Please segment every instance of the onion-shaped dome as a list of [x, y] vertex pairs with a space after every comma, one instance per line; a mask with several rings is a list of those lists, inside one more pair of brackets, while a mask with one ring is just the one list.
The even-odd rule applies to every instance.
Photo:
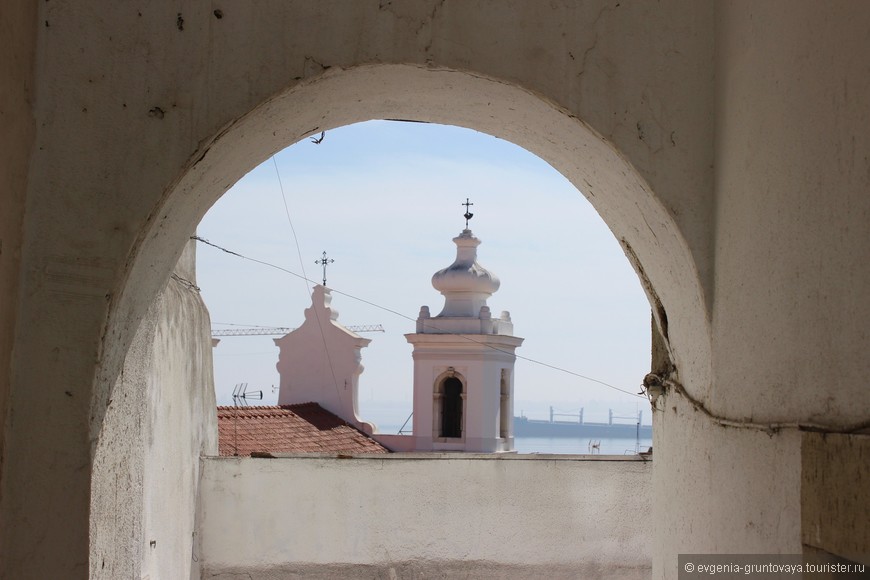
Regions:
[[500, 285], [498, 277], [477, 263], [477, 247], [482, 242], [466, 229], [453, 240], [457, 247], [457, 257], [451, 265], [435, 273], [432, 278], [432, 286], [445, 296], [445, 306], [439, 316], [462, 317], [479, 317], [481, 307], [486, 306], [486, 299], [497, 291]]

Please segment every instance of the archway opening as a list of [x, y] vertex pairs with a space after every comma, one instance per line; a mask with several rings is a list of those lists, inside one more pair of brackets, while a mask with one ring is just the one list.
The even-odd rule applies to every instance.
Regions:
[[334, 69], [293, 87], [237, 119], [228, 119], [228, 125], [192, 151], [188, 165], [179, 168], [177, 181], [168, 185], [161, 205], [155, 208], [131, 253], [121, 294], [113, 301], [105, 332], [102, 373], [97, 383], [92, 426], [98, 432], [102, 425], [109, 394], [115, 385], [137, 328], [181, 255], [182, 249], [207, 209], [242, 176], [288, 144], [342, 126], [373, 119], [402, 119], [454, 125], [474, 129], [515, 143], [548, 162], [587, 197], [615, 235], [638, 274], [652, 306], [657, 325], [662, 330], [665, 350], [686, 384], [708, 385], [710, 361], [708, 324], [701, 283], [691, 253], [672, 216], [626, 158], [581, 121], [545, 99], [511, 83], [462, 72], [397, 65], [374, 65], [345, 70]]
[[[378, 65], [331, 71], [288, 90], [237, 120], [199, 148], [166, 195], [163, 206], [157, 210], [134, 252], [126, 284], [109, 321], [107, 336], [119, 337], [106, 345], [106, 380], [114, 380], [135, 328], [180, 255], [183, 246], [209, 208], [246, 173], [289, 144], [333, 128], [373, 119], [405, 119], [465, 127], [509, 141], [536, 155], [561, 173], [587, 198], [616, 237], [639, 276], [650, 303], [668, 356], [678, 368], [682, 382], [708, 386], [710, 365], [708, 321], [702, 285], [690, 251], [676, 223], [655, 194], [624, 157], [583, 122], [536, 95], [514, 85], [466, 73], [398, 65]], [[102, 410], [96, 409], [97, 424]]]
[[[213, 243], [258, 260], [248, 261], [200, 242], [197, 253], [198, 281], [221, 342], [214, 351], [217, 404], [233, 405], [232, 392], [243, 385], [258, 398], [248, 404], [274, 404], [277, 398], [276, 350], [267, 327], [298, 327], [311, 300], [311, 285], [322, 280], [323, 268], [316, 263], [328, 249], [327, 276], [341, 324], [382, 327], [384, 331], [363, 335], [373, 340], [361, 353], [365, 370], [359, 379], [359, 418], [377, 425], [380, 433], [411, 432], [413, 360], [404, 333], [412, 332], [421, 304], [439, 312], [444, 299], [430, 284], [432, 273], [453, 261], [455, 249], [451, 239], [464, 227], [465, 197], [470, 196], [474, 215], [467, 224], [481, 240], [478, 261], [501, 279], [501, 286], [488, 302], [495, 318], [510, 310], [516, 333], [525, 340], [515, 393], [505, 392], [499, 432], [511, 432], [514, 414], [536, 421], [549, 420], [551, 406], [559, 423], [576, 423], [581, 412], [586, 423], [607, 423], [610, 409], [633, 427], [624, 437], [605, 438], [601, 452], [621, 454], [637, 446], [648, 447], [650, 416], [644, 400], [634, 396], [638, 382], [650, 369], [649, 307], [641, 287], [617, 240], [581, 193], [546, 162], [514, 144], [464, 128], [426, 123], [374, 121], [338, 128], [292, 145], [251, 171], [214, 205], [199, 225], [198, 234]], [[519, 452], [586, 453], [588, 433], [573, 433], [559, 438], [526, 435], [516, 441]], [[645, 426], [638, 445], [633, 418], [641, 414]], [[576, 375], [595, 378], [632, 393], [627, 395]]]

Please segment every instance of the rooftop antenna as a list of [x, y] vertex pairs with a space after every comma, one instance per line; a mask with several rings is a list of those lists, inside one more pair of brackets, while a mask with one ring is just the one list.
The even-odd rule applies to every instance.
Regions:
[[239, 406], [239, 392], [241, 391], [242, 385], [241, 383], [237, 384], [236, 384], [233, 390], [232, 397], [234, 405], [235, 407]]
[[263, 390], [248, 392], [248, 383], [239, 383], [234, 387], [232, 398], [233, 396], [234, 406], [248, 406], [247, 399], [257, 400], [263, 400]]
[[334, 263], [335, 260], [327, 257], [327, 252], [323, 250], [322, 258], [315, 261], [315, 264], [322, 265], [323, 269], [323, 286], [326, 287], [326, 273], [327, 265]]
[[461, 204], [466, 207], [466, 211], [464, 215], [466, 222], [466, 229], [468, 229], [469, 221], [473, 216], [474, 214], [469, 211], [470, 206], [474, 204], [467, 198], [465, 203]]

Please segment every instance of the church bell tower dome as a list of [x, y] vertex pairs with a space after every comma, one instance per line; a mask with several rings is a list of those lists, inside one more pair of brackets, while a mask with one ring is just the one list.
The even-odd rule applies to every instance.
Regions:
[[432, 278], [432, 286], [445, 297], [445, 305], [439, 316], [458, 317], [478, 317], [481, 307], [486, 306], [486, 300], [501, 286], [497, 276], [477, 263], [477, 247], [482, 242], [468, 229], [464, 229], [461, 234], [453, 239], [457, 247], [456, 259], [451, 265], [435, 273]]
[[428, 306], [422, 306], [416, 322], [416, 332], [404, 335], [413, 348], [414, 374], [414, 449], [420, 451], [509, 452], [513, 450], [513, 395], [515, 351], [524, 340], [513, 335], [513, 324], [508, 311], [494, 317], [486, 300], [499, 289], [500, 280], [477, 262], [477, 249], [481, 242], [467, 226], [472, 215], [469, 209], [472, 203], [466, 198], [465, 228], [453, 241], [457, 248], [455, 262], [432, 275], [432, 286], [446, 298], [440, 315], [431, 316]]

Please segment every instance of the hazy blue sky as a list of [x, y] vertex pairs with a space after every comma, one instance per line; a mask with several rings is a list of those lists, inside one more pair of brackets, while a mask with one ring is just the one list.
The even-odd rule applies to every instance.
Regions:
[[[328, 269], [328, 286], [415, 318], [424, 303], [437, 315], [444, 299], [430, 284], [432, 273], [452, 263], [456, 253], [452, 239], [464, 228], [463, 203], [468, 196], [474, 204], [470, 228], [482, 240], [477, 261], [501, 278], [501, 288], [488, 302], [495, 315], [509, 309], [518, 335], [526, 339], [518, 354], [586, 375], [634, 392], [649, 369], [650, 310], [638, 280], [611, 232], [576, 188], [541, 159], [510, 143], [466, 129], [424, 124], [377, 121], [330, 130], [319, 146], [306, 139], [275, 155], [302, 257], [300, 264], [273, 163], [270, 159], [239, 181], [208, 213], [198, 228], [199, 235], [229, 249], [297, 272], [319, 282], [322, 270], [314, 263], [325, 249], [335, 261]], [[219, 323], [298, 327], [310, 302], [309, 286], [299, 278], [198, 245], [198, 282], [216, 328], [228, 328]], [[361, 410], [382, 406], [410, 409], [412, 390], [411, 348], [402, 335], [415, 330], [413, 321], [335, 293], [332, 298], [342, 324], [382, 324], [387, 332], [364, 335], [374, 340], [362, 353], [365, 370], [360, 379]], [[612, 406], [624, 413], [646, 408], [644, 422], [650, 422], [647, 402], [580, 378], [519, 359], [516, 364], [516, 413], [542, 417], [551, 404], [564, 411], [587, 407], [587, 420], [606, 419], [606, 408]], [[225, 338], [214, 352], [218, 404], [230, 404], [234, 385], [244, 382], [266, 392], [265, 404], [275, 402], [277, 348], [270, 337]]]

